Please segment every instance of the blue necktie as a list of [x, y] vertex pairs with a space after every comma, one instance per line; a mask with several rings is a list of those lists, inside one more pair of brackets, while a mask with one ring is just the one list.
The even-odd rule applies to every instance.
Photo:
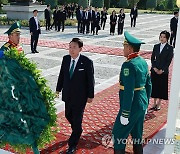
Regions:
[[72, 64], [69, 72], [70, 76], [70, 80], [71, 79], [74, 71], [75, 61], [74, 59], [72, 62]]

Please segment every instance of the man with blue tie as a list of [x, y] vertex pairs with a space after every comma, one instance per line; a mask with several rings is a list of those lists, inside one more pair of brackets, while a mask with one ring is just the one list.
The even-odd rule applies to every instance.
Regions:
[[80, 54], [81, 50], [82, 52], [83, 42], [78, 38], [73, 38], [71, 42], [69, 44], [69, 55], [64, 56], [63, 58], [59, 76], [58, 79], [56, 90], [57, 97], [59, 97], [59, 92], [63, 91], [62, 92], [62, 99], [65, 103], [65, 116], [71, 125], [72, 131], [72, 133], [69, 139], [68, 143], [69, 147], [66, 153], [71, 154], [75, 153], [77, 145], [81, 135], [82, 131], [82, 122], [84, 110], [87, 102], [91, 103], [94, 97], [94, 69], [92, 60], [85, 56]]
[[41, 34], [40, 23], [37, 17], [38, 13], [38, 10], [34, 10], [33, 13], [34, 16], [30, 18], [29, 22], [29, 26], [31, 38], [31, 52], [34, 53], [40, 53], [36, 50], [39, 37], [39, 34]]

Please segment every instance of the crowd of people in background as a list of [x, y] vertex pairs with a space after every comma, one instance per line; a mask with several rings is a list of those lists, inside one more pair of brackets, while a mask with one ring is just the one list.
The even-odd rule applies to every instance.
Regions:
[[[68, 19], [74, 19], [74, 16], [76, 16], [77, 22], [77, 32], [85, 34], [84, 33], [88, 34], [91, 33], [94, 35], [98, 35], [98, 31], [100, 30], [104, 30], [105, 28], [106, 23], [107, 19], [107, 15], [108, 15], [106, 7], [103, 7], [101, 11], [96, 7], [94, 8], [91, 6], [84, 8], [83, 7], [73, 3], [71, 4], [64, 5], [60, 7], [57, 6], [53, 12], [52, 14], [51, 11], [50, 7], [52, 6], [48, 5], [44, 12], [45, 16], [46, 26], [46, 30], [50, 30], [54, 28], [55, 26], [55, 30], [59, 32], [62, 28], [62, 33], [64, 30], [65, 24], [65, 20]], [[111, 15], [110, 16], [110, 35], [114, 35], [115, 33], [116, 25], [118, 26], [117, 31], [118, 35], [124, 34], [123, 33], [124, 24], [125, 16], [124, 9], [120, 9], [118, 16], [115, 10], [113, 10]], [[131, 20], [131, 27], [135, 27], [136, 23], [136, 19], [138, 15], [138, 11], [135, 5], [131, 10], [130, 14]], [[51, 18], [53, 19], [53, 23], [51, 25]]]

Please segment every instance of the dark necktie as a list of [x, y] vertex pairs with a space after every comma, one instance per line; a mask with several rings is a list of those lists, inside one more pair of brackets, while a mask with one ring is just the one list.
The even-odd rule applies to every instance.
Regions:
[[74, 71], [75, 61], [74, 59], [72, 62], [72, 64], [69, 72], [70, 76], [70, 80], [71, 79]]

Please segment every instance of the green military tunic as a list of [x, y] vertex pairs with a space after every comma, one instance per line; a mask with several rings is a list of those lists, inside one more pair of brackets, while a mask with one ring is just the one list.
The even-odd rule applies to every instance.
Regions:
[[[125, 143], [122, 139], [127, 139], [130, 133], [132, 137], [132, 138], [137, 141], [142, 139], [143, 125], [145, 112], [148, 106], [150, 96], [151, 92], [151, 83], [148, 68], [148, 66], [145, 60], [141, 57], [137, 55], [137, 56], [123, 63], [120, 74], [120, 89], [119, 93], [120, 99], [120, 109], [115, 122], [113, 130], [114, 144], [114, 149], [125, 149], [126, 144]], [[128, 125], [122, 125], [120, 121], [120, 116], [126, 117], [129, 121]], [[137, 142], [133, 144], [142, 144], [139, 142]]]
[[1, 48], [2, 51], [7, 51], [11, 49], [13, 47], [15, 47], [13, 45], [8, 42], [6, 42]]

